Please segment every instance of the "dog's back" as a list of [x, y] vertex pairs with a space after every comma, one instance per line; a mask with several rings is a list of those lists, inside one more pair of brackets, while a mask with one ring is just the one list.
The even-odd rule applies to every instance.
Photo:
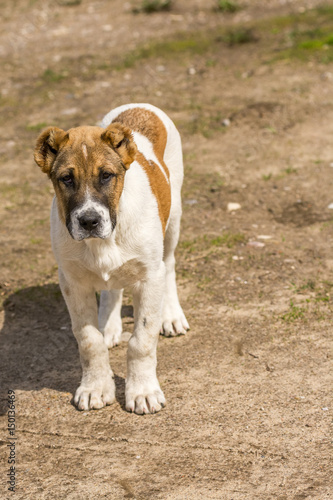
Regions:
[[133, 137], [138, 149], [136, 160], [143, 168], [149, 179], [150, 186], [157, 201], [164, 234], [170, 224], [172, 225], [175, 218], [179, 218], [181, 214], [181, 205], [180, 192], [183, 180], [183, 166], [181, 142], [178, 131], [170, 118], [160, 109], [152, 105], [143, 103], [120, 106], [109, 112], [103, 119], [101, 125], [105, 127], [115, 122], [128, 126], [133, 132]]

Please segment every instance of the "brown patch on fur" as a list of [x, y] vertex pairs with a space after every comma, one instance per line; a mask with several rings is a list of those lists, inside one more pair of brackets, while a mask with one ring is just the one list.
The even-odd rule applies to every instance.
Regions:
[[170, 187], [165, 178], [160, 168], [157, 164], [150, 160], [149, 161], [144, 157], [142, 153], [138, 152], [136, 158], [139, 164], [142, 166], [148, 177], [152, 191], [157, 201], [160, 219], [162, 224], [163, 234], [165, 234], [166, 225], [169, 217], [171, 205], [171, 192]]
[[164, 153], [167, 141], [167, 131], [161, 119], [152, 111], [140, 107], [129, 109], [123, 112], [115, 118], [114, 122], [122, 123], [130, 127], [133, 131], [138, 132], [145, 136], [152, 143], [154, 151], [159, 161], [164, 169], [168, 179], [169, 179], [169, 171], [164, 161]]
[[[164, 161], [164, 154], [167, 141], [167, 132], [163, 123], [157, 115], [151, 111], [139, 107], [126, 110], [116, 117], [113, 124], [121, 123], [129, 127], [134, 131], [144, 135], [152, 143], [154, 152], [160, 164], [163, 168], [168, 180], [170, 177], [169, 171]], [[158, 204], [159, 214], [162, 223], [163, 233], [165, 233], [166, 224], [169, 217], [171, 205], [171, 193], [170, 186], [159, 166], [151, 160], [147, 160], [139, 150], [136, 155], [136, 159], [144, 169], [148, 177], [151, 188]]]

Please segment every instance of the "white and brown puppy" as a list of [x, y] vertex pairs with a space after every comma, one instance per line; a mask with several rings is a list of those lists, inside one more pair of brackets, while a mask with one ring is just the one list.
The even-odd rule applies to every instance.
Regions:
[[[122, 331], [121, 316], [122, 288], [131, 287], [133, 294], [135, 325], [128, 347], [126, 390], [126, 410], [141, 414], [158, 412], [166, 403], [156, 375], [156, 348], [160, 331], [168, 336], [184, 333], [189, 327], [179, 302], [176, 288], [174, 251], [178, 241], [181, 212], [181, 188], [183, 177], [183, 166], [180, 136], [173, 122], [159, 108], [146, 104], [129, 104], [114, 109], [103, 118], [102, 127], [77, 127], [66, 132], [56, 127], [47, 128], [38, 138], [35, 151], [35, 160], [39, 166], [52, 180], [56, 194], [51, 210], [51, 236], [53, 250], [58, 263], [60, 286], [71, 316], [73, 332], [77, 340], [83, 372], [81, 383], [73, 400], [80, 410], [97, 409], [112, 403], [115, 398], [115, 388], [112, 371], [109, 364], [108, 348], [119, 343]], [[97, 312], [96, 291], [101, 291], [100, 308]]]

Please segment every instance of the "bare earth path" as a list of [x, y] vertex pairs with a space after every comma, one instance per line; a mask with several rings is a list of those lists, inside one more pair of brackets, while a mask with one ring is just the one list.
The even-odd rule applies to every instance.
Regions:
[[[175, 0], [169, 12], [133, 14], [130, 2], [100, 0], [65, 1], [19, 0], [12, 2], [1, 0], [0, 5], [0, 244], [0, 382], [1, 396], [0, 439], [1, 499], [161, 499], [165, 500], [210, 499], [331, 499], [329, 432], [332, 409], [330, 390], [333, 270], [333, 182], [333, 10], [329, 2], [261, 0], [237, 2], [242, 8], [232, 14], [215, 12], [215, 1]], [[64, 128], [97, 123], [110, 108], [128, 102], [150, 102], [164, 109], [179, 127], [183, 140], [186, 177], [183, 192], [183, 219], [177, 266], [180, 297], [192, 330], [185, 336], [172, 339], [160, 338], [158, 373], [168, 404], [160, 414], [142, 417], [125, 413], [124, 400], [126, 342], [110, 351], [110, 362], [116, 375], [117, 403], [98, 411], [78, 412], [70, 402], [81, 377], [77, 347], [70, 329], [70, 321], [57, 284], [57, 271], [50, 247], [48, 218], [53, 188], [32, 161], [33, 144], [40, 130], [50, 123]], [[16, 391], [16, 493], [7, 490], [9, 447], [7, 390]], [[131, 300], [128, 293], [123, 309], [124, 331], [132, 332], [133, 324]], [[228, 203], [238, 203], [238, 210], [228, 210]]]

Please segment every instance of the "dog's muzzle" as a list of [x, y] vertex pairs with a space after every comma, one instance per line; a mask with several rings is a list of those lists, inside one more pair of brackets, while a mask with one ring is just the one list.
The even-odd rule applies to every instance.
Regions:
[[67, 225], [68, 230], [73, 239], [80, 241], [89, 238], [99, 238], [104, 239], [109, 237], [112, 231], [112, 224], [109, 212], [105, 207], [99, 204], [95, 203], [93, 207], [82, 207], [75, 210], [70, 215]]

